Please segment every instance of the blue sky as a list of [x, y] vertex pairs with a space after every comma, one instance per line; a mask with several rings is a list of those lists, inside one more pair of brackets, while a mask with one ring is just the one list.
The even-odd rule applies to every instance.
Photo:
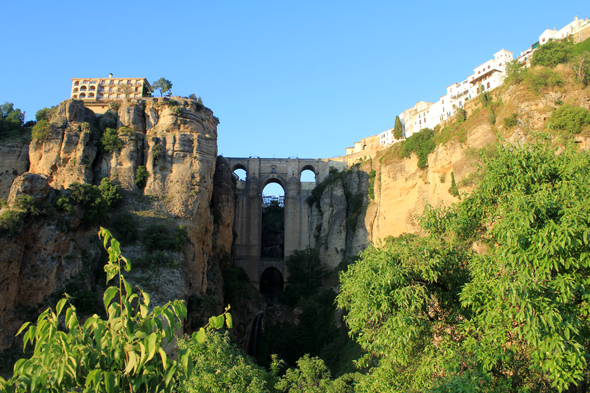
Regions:
[[117, 77], [146, 77], [150, 82], [164, 76], [173, 82], [173, 94], [185, 96], [195, 92], [220, 119], [218, 145], [219, 153], [231, 157], [241, 156], [323, 158], [342, 155], [355, 141], [393, 127], [395, 116], [419, 100], [436, 101], [450, 84], [464, 80], [476, 66], [491, 58], [492, 54], [503, 48], [518, 53], [531, 45], [546, 28], [560, 28], [577, 16], [590, 17], [587, 1], [488, 2], [372, 1], [140, 1], [57, 1], [3, 1], [0, 10], [0, 33], [4, 36], [0, 69], [3, 78], [0, 100], [12, 102], [32, 119], [38, 109], [56, 104], [69, 97], [72, 77], [106, 77], [111, 72]]

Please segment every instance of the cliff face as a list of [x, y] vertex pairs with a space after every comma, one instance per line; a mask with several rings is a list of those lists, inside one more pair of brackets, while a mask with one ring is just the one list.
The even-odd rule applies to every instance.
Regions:
[[[220, 191], [213, 202], [213, 183], [217, 154], [217, 120], [211, 111], [192, 100], [177, 98], [155, 98], [126, 102], [98, 117], [84, 106], [83, 101], [69, 100], [60, 104], [50, 123], [49, 134], [42, 140], [33, 140], [29, 147], [6, 145], [1, 147], [8, 157], [19, 157], [18, 164], [10, 173], [15, 176], [10, 193], [0, 189], [8, 197], [11, 207], [19, 194], [33, 195], [39, 203], [50, 204], [61, 189], [67, 189], [71, 183], [98, 184], [102, 178], [108, 177], [122, 188], [123, 202], [101, 225], [111, 229], [113, 221], [121, 212], [131, 213], [139, 230], [139, 239], [150, 224], [163, 222], [171, 229], [183, 225], [189, 238], [180, 252], [167, 251], [154, 257], [139, 240], [123, 247], [123, 254], [133, 259], [150, 256], [157, 266], [134, 269], [128, 278], [152, 292], [155, 305], [174, 299], [185, 299], [207, 293], [209, 264], [213, 259], [213, 245], [216, 241], [220, 249], [231, 250], [233, 218], [232, 201], [227, 192]], [[97, 265], [102, 246], [96, 241], [98, 228], [80, 226], [81, 214], [77, 214], [67, 229], [59, 228], [44, 216], [26, 216], [18, 234], [0, 239], [0, 350], [11, 346], [17, 327], [47, 304], [50, 295], [80, 273], [85, 263]], [[122, 145], [120, 150], [105, 152], [100, 149], [101, 128], [115, 128]], [[135, 184], [137, 169], [142, 164], [150, 172], [144, 189]], [[228, 174], [217, 181], [221, 191], [227, 183], [231, 188], [231, 179]], [[220, 219], [214, 222], [213, 205], [215, 205]], [[0, 169], [8, 168], [9, 162], [0, 162]], [[82, 261], [82, 254], [91, 262]], [[29, 172], [16, 177], [28, 168]], [[30, 163], [23, 158], [27, 153]], [[214, 240], [214, 225], [217, 229]]]
[[0, 145], [0, 198], [7, 198], [9, 194], [11, 185], [16, 177], [27, 171], [29, 167], [29, 145], [26, 143], [13, 142]]

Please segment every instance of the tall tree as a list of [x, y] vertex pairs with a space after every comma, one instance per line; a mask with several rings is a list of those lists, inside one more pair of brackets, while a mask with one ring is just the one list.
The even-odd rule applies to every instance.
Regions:
[[24, 121], [24, 113], [19, 109], [15, 109], [13, 103], [6, 102], [0, 106], [0, 138], [11, 136], [15, 133], [19, 132], [21, 128]]
[[160, 90], [161, 97], [162, 95], [170, 91], [173, 85], [172, 82], [163, 77], [158, 80], [152, 83], [152, 87], [156, 90]]
[[346, 322], [359, 343], [369, 354], [368, 363], [375, 365], [362, 383], [361, 391], [424, 391], [452, 392], [465, 391], [559, 391], [586, 386], [589, 381], [590, 333], [588, 288], [590, 284], [590, 201], [590, 155], [573, 144], [559, 147], [545, 144], [501, 147], [497, 156], [484, 161], [483, 180], [472, 194], [450, 207], [427, 208], [419, 221], [426, 235], [405, 235], [379, 248], [372, 247], [363, 253], [361, 260], [342, 273], [338, 304], [347, 310]]
[[401, 122], [399, 118], [399, 116], [396, 116], [394, 129], [393, 130], [393, 135], [396, 140], [398, 140], [402, 138], [403, 134], [403, 130]]

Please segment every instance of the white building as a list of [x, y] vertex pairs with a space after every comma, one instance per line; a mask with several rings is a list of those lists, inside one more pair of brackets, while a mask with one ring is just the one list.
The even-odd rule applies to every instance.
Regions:
[[576, 16], [573, 21], [568, 24], [559, 30], [554, 29], [552, 30], [547, 29], [540, 35], [539, 40], [539, 44], [542, 45], [546, 43], [551, 39], [563, 39], [576, 34], [590, 25], [590, 20], [586, 19], [580, 19]]

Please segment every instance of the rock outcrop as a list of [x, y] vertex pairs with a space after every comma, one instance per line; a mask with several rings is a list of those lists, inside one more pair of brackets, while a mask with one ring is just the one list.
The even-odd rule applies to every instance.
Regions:
[[0, 198], [7, 198], [9, 194], [11, 185], [16, 177], [27, 171], [29, 167], [29, 143], [13, 142], [0, 144]]

